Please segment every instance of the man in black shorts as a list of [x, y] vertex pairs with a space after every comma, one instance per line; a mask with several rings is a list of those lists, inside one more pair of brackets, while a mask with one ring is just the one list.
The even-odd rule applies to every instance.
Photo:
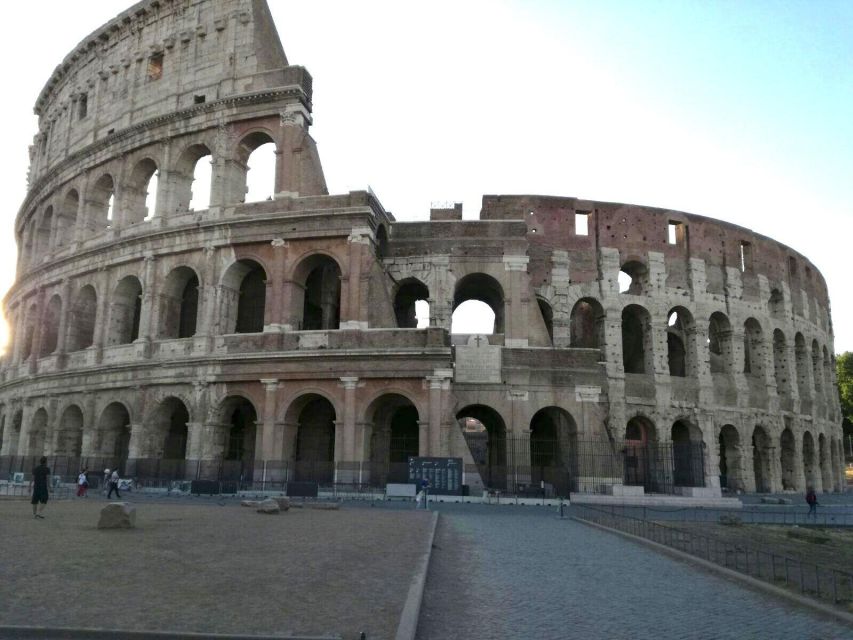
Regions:
[[46, 466], [47, 458], [42, 456], [40, 460], [40, 464], [33, 469], [31, 484], [33, 492], [31, 501], [34, 517], [40, 519], [44, 518], [42, 512], [48, 500], [49, 492], [48, 479], [50, 475], [50, 469]]

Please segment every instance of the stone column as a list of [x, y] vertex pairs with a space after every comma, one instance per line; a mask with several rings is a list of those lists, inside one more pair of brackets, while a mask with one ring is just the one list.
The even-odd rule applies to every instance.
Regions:
[[361, 292], [362, 264], [365, 248], [370, 246], [372, 231], [367, 227], [352, 228], [348, 239], [349, 257], [346, 280], [342, 279], [342, 283], [341, 298], [341, 329], [366, 329], [368, 325], [366, 301], [362, 300]]
[[265, 392], [263, 412], [263, 421], [261, 442], [262, 446], [260, 450], [256, 449], [255, 455], [256, 461], [271, 460], [275, 459], [274, 445], [275, 443], [275, 427], [277, 408], [277, 394], [279, 383], [278, 379], [261, 379], [260, 383], [264, 386]]
[[268, 317], [264, 331], [280, 332], [285, 322], [284, 307], [284, 294], [283, 285], [285, 265], [288, 252], [288, 243], [280, 238], [276, 238], [271, 241], [273, 252], [272, 273], [267, 277], [270, 283], [269, 292]]
[[156, 287], [156, 267], [154, 254], [148, 253], [144, 257], [144, 267], [142, 299], [138, 340], [142, 345], [141, 353], [137, 354], [146, 357], [150, 357], [150, 343], [153, 335], [156, 331], [158, 298]]
[[95, 362], [100, 363], [103, 356], [103, 350], [107, 340], [109, 328], [109, 303], [112, 293], [110, 289], [110, 273], [107, 268], [103, 268], [99, 274], [99, 288], [97, 304], [98, 308], [96, 318], [93, 340], [93, 346], [95, 350]]
[[427, 376], [426, 381], [429, 386], [428, 409], [428, 423], [427, 434], [422, 428], [419, 432], [419, 456], [442, 456], [447, 450], [447, 445], [442, 435], [445, 399], [449, 392], [453, 372], [449, 369], [435, 369], [432, 376]]
[[69, 311], [71, 304], [71, 281], [67, 278], [62, 281], [61, 290], [61, 295], [62, 303], [58, 325], [57, 344], [56, 351], [59, 356], [59, 366], [64, 368], [65, 362]]
[[336, 462], [353, 462], [355, 459], [355, 450], [356, 446], [355, 437], [356, 407], [356, 390], [359, 379], [356, 377], [341, 377], [340, 380], [344, 389], [345, 398], [344, 405], [343, 434], [343, 459], [336, 458]]
[[29, 360], [29, 373], [34, 375], [37, 371], [37, 363], [41, 350], [42, 330], [44, 322], [44, 315], [46, 311], [46, 306], [44, 302], [45, 294], [44, 287], [39, 289], [36, 299], [37, 311], [34, 320], [36, 324], [33, 334], [32, 341], [31, 352]]
[[522, 287], [521, 279], [522, 273], [526, 273], [529, 260], [529, 256], [517, 255], [504, 255], [503, 260], [505, 269], [508, 273], [509, 289], [509, 299], [504, 302], [504, 322], [505, 346], [511, 348], [527, 348], [529, 343], [527, 331], [528, 319], [527, 301], [522, 300]]

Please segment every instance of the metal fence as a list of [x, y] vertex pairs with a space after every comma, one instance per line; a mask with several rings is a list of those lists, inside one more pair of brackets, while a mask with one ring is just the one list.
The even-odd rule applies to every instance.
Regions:
[[[464, 465], [463, 484], [476, 495], [481, 491], [499, 491], [504, 494], [522, 497], [568, 497], [571, 492], [607, 493], [612, 486], [622, 484], [642, 486], [647, 493], [678, 493], [681, 486], [704, 486], [704, 450], [700, 443], [677, 445], [672, 443], [624, 444], [601, 441], [552, 440], [532, 438], [495, 438], [484, 433], [477, 437], [466, 437], [472, 461]], [[81, 470], [88, 468], [90, 487], [99, 487], [105, 469], [118, 469], [120, 474], [144, 487], [170, 487], [179, 482], [195, 480], [218, 481], [229, 490], [277, 489], [292, 481], [311, 481], [332, 491], [336, 486], [382, 488], [391, 482], [408, 482], [408, 462], [387, 460], [356, 462], [320, 460], [226, 460], [124, 459], [108, 457], [47, 456], [51, 473], [65, 482], [74, 482]], [[22, 473], [26, 479], [37, 464], [39, 456], [0, 456], [0, 481]]]
[[816, 515], [809, 517], [807, 505], [803, 502], [802, 506], [778, 507], [761, 507], [753, 505], [737, 509], [698, 507], [685, 508], [652, 506], [608, 505], [603, 508], [614, 515], [659, 521], [680, 522], [714, 523], [719, 522], [721, 517], [735, 518], [744, 524], [773, 525], [797, 525], [831, 527], [853, 527], [853, 507], [844, 505], [820, 507]]
[[584, 505], [572, 505], [574, 518], [598, 524], [653, 541], [764, 581], [788, 588], [819, 599], [847, 605], [853, 602], [853, 574], [807, 561], [707, 535], [683, 530], [671, 525], [637, 517], [630, 517], [608, 507]]

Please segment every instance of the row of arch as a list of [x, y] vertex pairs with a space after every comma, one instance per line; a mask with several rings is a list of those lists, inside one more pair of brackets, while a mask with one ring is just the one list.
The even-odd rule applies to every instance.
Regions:
[[74, 241], [109, 228], [123, 228], [162, 216], [207, 209], [211, 204], [230, 204], [270, 199], [274, 192], [276, 157], [276, 144], [270, 132], [258, 130], [241, 137], [227, 159], [215, 157], [211, 149], [216, 147], [213, 141], [192, 143], [178, 153], [168, 164], [161, 150], [148, 151], [127, 161], [123, 167], [105, 168], [68, 187], [31, 217], [18, 242], [24, 264], [35, 264], [52, 251], [69, 246]]

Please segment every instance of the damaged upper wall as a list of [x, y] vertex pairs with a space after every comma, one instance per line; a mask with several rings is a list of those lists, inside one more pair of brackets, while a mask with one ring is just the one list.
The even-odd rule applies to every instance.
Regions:
[[306, 111], [310, 113], [311, 77], [303, 68], [289, 66], [265, 0], [145, 0], [128, 9], [84, 39], [55, 70], [36, 101], [34, 111], [39, 117], [39, 131], [31, 148], [30, 184], [57, 162], [92, 143], [136, 124], [183, 109], [237, 95], [292, 85], [300, 86]]

